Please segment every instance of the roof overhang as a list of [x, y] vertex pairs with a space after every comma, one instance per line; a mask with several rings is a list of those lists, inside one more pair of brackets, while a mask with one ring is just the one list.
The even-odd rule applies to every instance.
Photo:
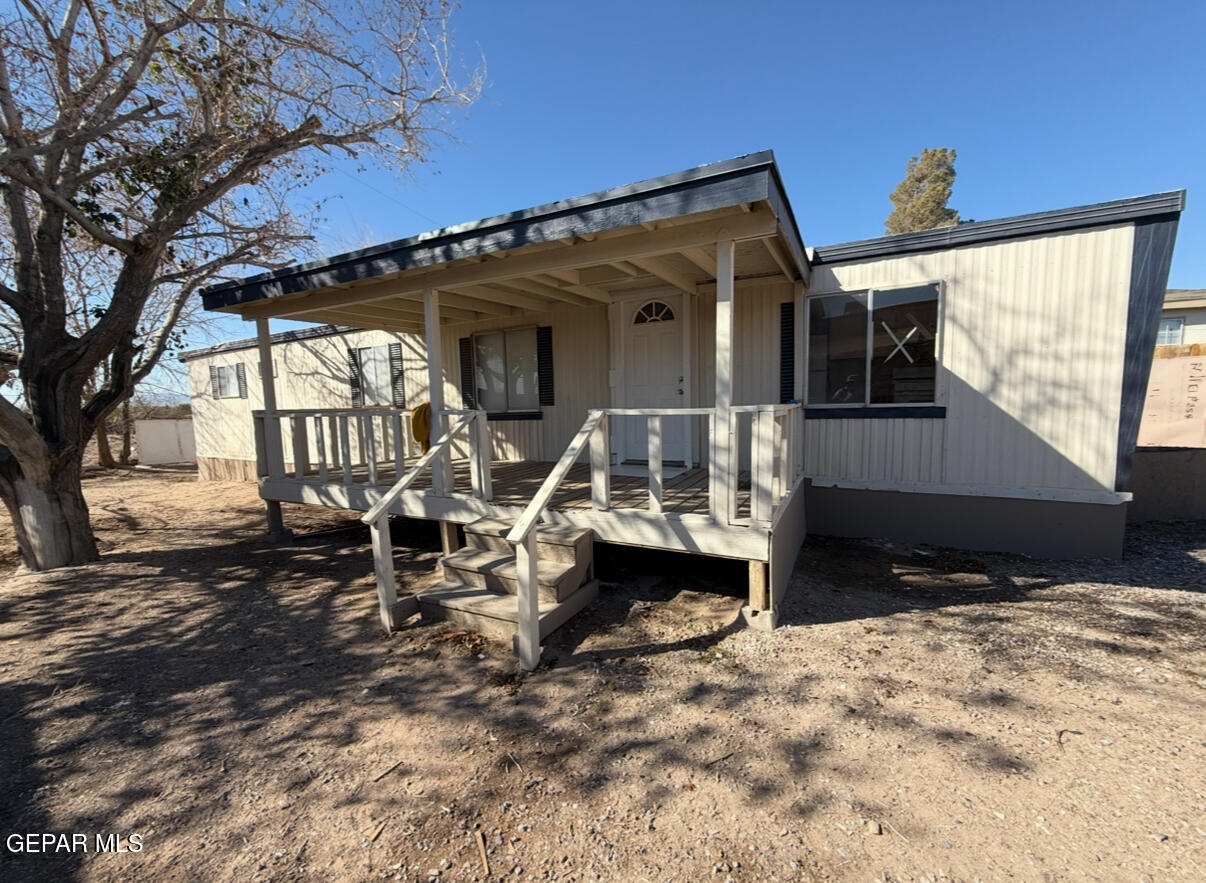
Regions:
[[427, 289], [439, 290], [441, 320], [446, 324], [548, 309], [555, 304], [589, 305], [609, 302], [632, 291], [668, 285], [693, 294], [716, 280], [716, 242], [730, 238], [737, 243], [737, 277], [808, 281], [809, 262], [772, 153], [768, 151], [628, 186], [458, 226], [210, 288], [202, 293], [204, 307], [253, 319], [275, 317], [404, 332], [423, 328], [422, 294]]
[[1186, 190], [1179, 190], [1090, 205], [987, 221], [962, 223], [954, 226], [926, 231], [852, 242], [816, 248], [813, 257], [814, 265], [831, 265], [855, 261], [937, 251], [1007, 239], [1054, 234], [1085, 228], [1127, 223], [1179, 214], [1185, 208]]
[[1206, 290], [1199, 289], [1195, 290], [1170, 290], [1166, 293], [1163, 305], [1163, 310], [1181, 310], [1206, 308]]

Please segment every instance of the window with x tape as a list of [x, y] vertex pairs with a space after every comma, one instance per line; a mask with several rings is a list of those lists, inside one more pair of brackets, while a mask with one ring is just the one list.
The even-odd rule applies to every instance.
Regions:
[[928, 404], [936, 401], [938, 313], [940, 282], [925, 285], [818, 296], [809, 299], [808, 366], [808, 404], [812, 406], [851, 406], [873, 404]]

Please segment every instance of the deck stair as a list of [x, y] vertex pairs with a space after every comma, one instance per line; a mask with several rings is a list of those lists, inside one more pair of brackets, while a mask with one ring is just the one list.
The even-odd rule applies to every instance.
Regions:
[[[505, 537], [514, 525], [506, 521], [486, 518], [464, 525], [466, 546], [442, 558], [443, 581], [418, 594], [419, 609], [424, 619], [451, 621], [491, 638], [510, 641], [515, 637], [518, 618], [516, 559], [514, 549]], [[598, 583], [594, 576], [593, 555], [594, 534], [592, 530], [555, 526], [543, 526], [537, 529], [539, 635], [541, 640], [587, 606], [597, 595]]]

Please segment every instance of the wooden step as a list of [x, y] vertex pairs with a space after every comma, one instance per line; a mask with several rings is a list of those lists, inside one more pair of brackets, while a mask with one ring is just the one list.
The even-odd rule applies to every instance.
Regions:
[[[518, 576], [515, 556], [490, 550], [466, 547], [442, 558], [444, 581], [514, 595], [518, 593]], [[537, 564], [538, 596], [541, 601], [562, 602], [583, 583], [588, 563], [563, 562], [540, 557]]]
[[[543, 560], [582, 563], [589, 555], [593, 556], [593, 530], [561, 526], [542, 525], [537, 528], [538, 557]], [[467, 547], [490, 550], [513, 555], [514, 548], [505, 538], [514, 525], [510, 522], [498, 519], [483, 518], [464, 526]]]
[[[502, 594], [484, 589], [449, 583], [440, 583], [418, 595], [419, 609], [424, 619], [451, 621], [491, 638], [509, 642], [514, 640], [518, 614], [518, 602], [515, 596]], [[579, 588], [562, 602], [541, 601], [538, 605], [539, 614], [539, 632], [541, 640], [587, 606], [598, 594], [598, 581], [592, 580]]]

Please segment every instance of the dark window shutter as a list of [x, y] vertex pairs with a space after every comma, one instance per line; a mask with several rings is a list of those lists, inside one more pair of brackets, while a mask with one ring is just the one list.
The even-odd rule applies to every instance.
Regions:
[[780, 304], [780, 356], [779, 403], [788, 403], [794, 398], [795, 352], [795, 301], [787, 301]]
[[244, 363], [237, 363], [236, 369], [238, 392], [239, 397], [244, 399], [248, 398], [248, 391]]
[[349, 368], [349, 381], [351, 393], [352, 408], [358, 408], [363, 406], [363, 396], [361, 382], [361, 371], [358, 353], [354, 348], [347, 348]]
[[400, 343], [390, 343], [389, 348], [389, 359], [391, 375], [392, 402], [394, 407], [402, 408], [406, 407], [405, 383], [402, 353], [402, 347]]
[[471, 410], [476, 409], [474, 392], [475, 388], [473, 374], [473, 357], [472, 339], [469, 337], [459, 338], [460, 386], [464, 408]]
[[219, 398], [219, 379], [217, 366], [211, 365], [209, 368], [211, 391], [211, 398]]
[[538, 401], [541, 407], [554, 406], [554, 376], [552, 330], [551, 326], [539, 326], [537, 330]]

